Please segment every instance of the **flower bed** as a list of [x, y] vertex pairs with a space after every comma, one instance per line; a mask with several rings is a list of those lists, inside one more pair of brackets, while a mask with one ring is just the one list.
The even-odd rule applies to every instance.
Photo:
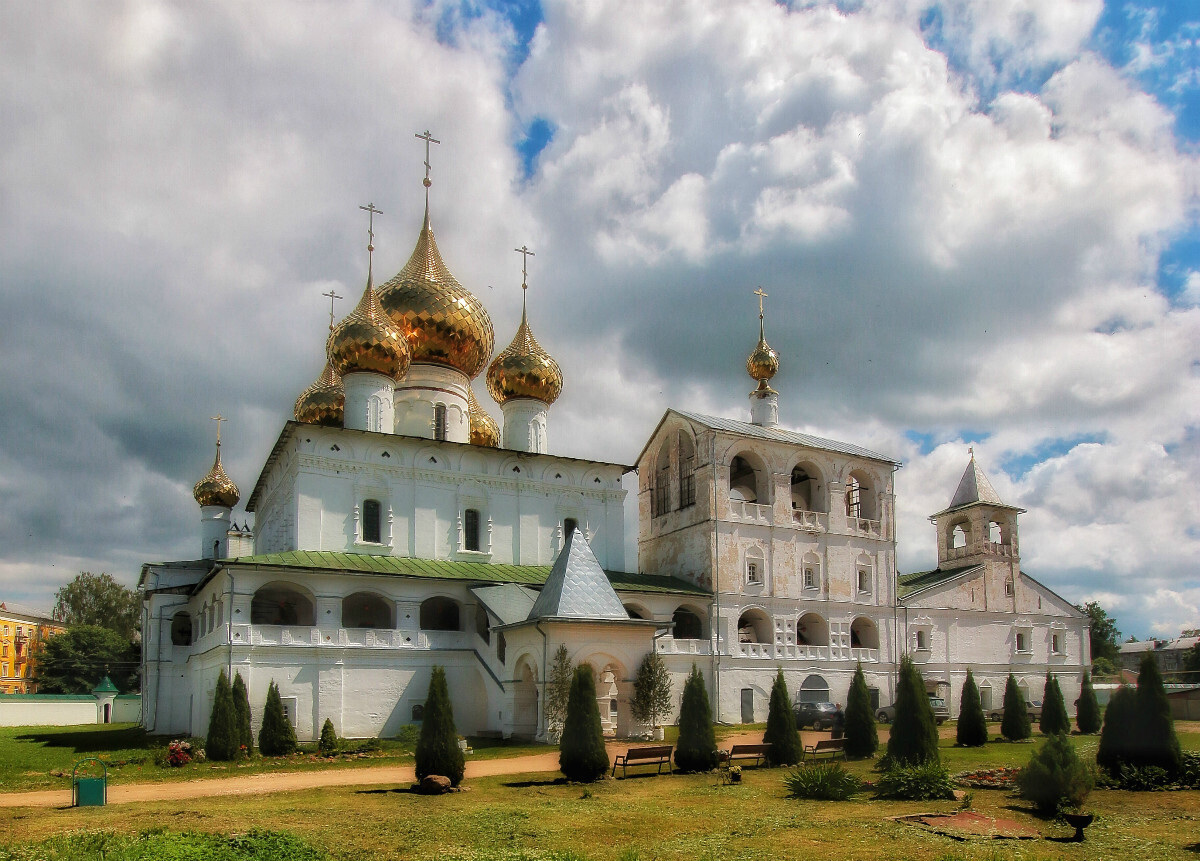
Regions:
[[973, 788], [986, 789], [1015, 789], [1015, 779], [1020, 770], [1016, 767], [1000, 767], [989, 769], [983, 769], [960, 773], [954, 776], [954, 780], [959, 784]]

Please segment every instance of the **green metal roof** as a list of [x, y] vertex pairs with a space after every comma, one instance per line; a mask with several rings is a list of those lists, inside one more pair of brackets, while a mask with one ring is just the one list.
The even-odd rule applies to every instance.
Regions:
[[898, 597], [903, 598], [917, 591], [952, 579], [970, 570], [981, 567], [977, 564], [944, 570], [936, 569], [929, 571], [912, 573], [898, 576], [897, 581], [897, 591]]
[[101, 682], [96, 687], [92, 689], [92, 693], [117, 693], [118, 691], [115, 685], [109, 677], [105, 676]]
[[[495, 563], [467, 562], [320, 551], [290, 551], [281, 553], [265, 554], [222, 560], [222, 564], [249, 565], [336, 572], [343, 572], [477, 582], [516, 583], [534, 586], [542, 586], [550, 574], [551, 566], [516, 565]], [[693, 594], [708, 595], [708, 591], [681, 579], [652, 575], [605, 571], [613, 589], [627, 591]]]

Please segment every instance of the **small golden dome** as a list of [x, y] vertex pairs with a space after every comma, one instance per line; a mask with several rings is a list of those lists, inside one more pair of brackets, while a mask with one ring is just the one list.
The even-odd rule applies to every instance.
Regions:
[[333, 362], [333, 371], [342, 376], [355, 372], [372, 372], [398, 379], [404, 375], [410, 363], [409, 348], [404, 336], [385, 312], [373, 287], [371, 272], [369, 267], [367, 286], [356, 309], [336, 326], [330, 336], [330, 356]]
[[519, 398], [532, 398], [551, 405], [561, 394], [564, 377], [558, 364], [535, 340], [529, 328], [523, 302], [522, 320], [514, 339], [496, 358], [490, 365], [486, 379], [488, 392], [495, 401], [502, 405], [511, 400]]
[[493, 448], [500, 448], [500, 429], [497, 423], [479, 404], [472, 391], [468, 388], [468, 410], [470, 427], [469, 438], [470, 443], [474, 445]]
[[445, 365], [456, 369], [472, 379], [486, 366], [494, 347], [493, 323], [481, 302], [455, 279], [443, 261], [431, 229], [427, 204], [422, 228], [414, 251], [404, 268], [379, 289], [379, 300], [391, 319], [407, 338], [412, 362]]
[[333, 367], [332, 359], [328, 359], [320, 377], [299, 396], [295, 403], [294, 414], [298, 422], [334, 427], [342, 427], [344, 422], [344, 413], [345, 391], [341, 378]]
[[226, 474], [221, 463], [220, 446], [218, 441], [214, 464], [207, 475], [194, 486], [194, 497], [197, 503], [202, 506], [219, 506], [231, 509], [240, 500], [240, 492], [237, 486]]
[[766, 343], [763, 325], [763, 318], [760, 310], [760, 337], [757, 345], [747, 359], [746, 368], [749, 375], [759, 382], [759, 389], [770, 389], [766, 384], [779, 370], [779, 358], [777, 353]]

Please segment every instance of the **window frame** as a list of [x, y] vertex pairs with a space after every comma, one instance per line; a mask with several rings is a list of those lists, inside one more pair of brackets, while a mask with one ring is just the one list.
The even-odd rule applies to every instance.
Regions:
[[360, 540], [365, 544], [382, 544], [382, 501], [374, 498], [364, 498], [361, 507]]

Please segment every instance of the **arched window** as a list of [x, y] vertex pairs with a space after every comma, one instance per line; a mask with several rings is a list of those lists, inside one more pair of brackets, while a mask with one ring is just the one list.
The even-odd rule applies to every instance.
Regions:
[[366, 592], [358, 592], [344, 598], [342, 602], [342, 626], [346, 628], [355, 628], [390, 629], [394, 627], [392, 619], [392, 609], [388, 602], [377, 594]]
[[381, 543], [381, 505], [379, 501], [374, 499], [365, 499], [362, 506], [362, 542], [367, 543]]
[[438, 402], [434, 407], [433, 432], [435, 440], [446, 440], [447, 434], [446, 405]]
[[1003, 530], [1002, 524], [998, 521], [991, 521], [989, 525], [989, 542], [993, 544], [1000, 544], [1004, 543]]
[[878, 629], [871, 619], [864, 617], [858, 617], [853, 620], [851, 627], [851, 646], [856, 648], [879, 649]]
[[678, 443], [679, 485], [679, 509], [695, 506], [696, 495], [695, 484], [695, 449], [690, 435], [686, 432], [681, 430], [677, 435]]
[[826, 511], [823, 489], [820, 474], [812, 464], [802, 463], [794, 467], [791, 474], [791, 500], [793, 509], [818, 512]]
[[670, 487], [669, 483], [670, 471], [670, 445], [665, 441], [659, 452], [654, 473], [653, 506], [653, 516], [660, 516], [670, 511]]
[[459, 606], [454, 600], [444, 597], [434, 597], [426, 600], [420, 605], [420, 626], [421, 630], [438, 631], [460, 631], [460, 621]]
[[730, 499], [754, 503], [759, 502], [758, 482], [757, 473], [751, 464], [744, 458], [740, 456], [735, 456], [730, 463], [729, 475]]
[[965, 522], [956, 524], [952, 529], [950, 536], [950, 548], [955, 549], [965, 547], [969, 544], [969, 524]]
[[766, 644], [772, 642], [771, 627], [771, 622], [761, 610], [749, 610], [741, 615], [738, 622], [738, 638], [740, 643], [753, 643]]
[[468, 551], [480, 551], [480, 525], [481, 521], [480, 512], [476, 509], [467, 508], [464, 512], [464, 548]]
[[192, 621], [190, 615], [184, 611], [180, 611], [173, 616], [170, 633], [172, 645], [177, 646], [186, 646], [191, 644], [192, 640]]
[[674, 624], [673, 633], [674, 639], [703, 639], [703, 624], [699, 616], [687, 608], [681, 607], [674, 612], [672, 619]]
[[827, 621], [816, 613], [806, 613], [798, 619], [796, 629], [796, 640], [798, 645], [825, 646], [829, 645], [829, 630]]
[[828, 684], [824, 678], [818, 675], [810, 675], [803, 681], [799, 694], [799, 701], [803, 703], [830, 702], [830, 693]]
[[490, 620], [486, 609], [481, 605], [476, 605], [475, 616], [475, 629], [478, 636], [486, 643], [490, 643]]
[[287, 583], [273, 583], [262, 587], [254, 595], [251, 605], [251, 624], [268, 625], [312, 626], [316, 623], [312, 600]]

